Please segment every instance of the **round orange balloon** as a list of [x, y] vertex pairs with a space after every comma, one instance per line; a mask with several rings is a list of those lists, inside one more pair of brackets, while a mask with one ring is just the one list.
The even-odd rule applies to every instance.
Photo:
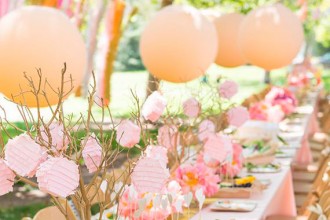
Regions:
[[245, 59], [241, 52], [240, 48], [238, 44], [239, 29], [241, 24], [244, 19], [243, 15], [236, 13], [229, 13], [231, 14], [226, 14], [215, 19], [214, 23], [217, 30], [218, 42], [218, 51], [217, 56], [215, 61], [218, 65], [226, 67], [236, 67], [242, 65], [246, 63]]
[[[64, 89], [67, 93], [71, 86], [70, 79], [71, 74], [74, 87], [80, 84], [86, 64], [86, 49], [81, 35], [76, 27], [72, 24], [67, 16], [60, 11], [49, 7], [29, 6], [15, 10], [9, 13], [0, 20], [0, 72], [1, 76], [0, 85], [0, 91], [8, 97], [14, 96], [14, 101], [18, 103], [21, 102], [31, 107], [37, 106], [36, 98], [32, 94], [28, 82], [24, 77], [24, 73], [32, 78], [37, 87], [39, 78], [36, 69], [41, 68], [43, 80], [40, 88], [45, 90], [48, 100], [51, 105], [58, 103], [58, 96], [52, 89], [57, 90], [61, 85], [61, 70], [66, 62], [67, 70], [64, 80], [65, 82]], [[40, 93], [39, 98], [39, 107], [49, 106], [44, 96]], [[24, 93], [24, 99], [20, 96], [16, 96], [22, 92]]]
[[299, 51], [302, 45], [304, 39], [304, 35], [302, 25], [297, 16], [287, 8], [281, 4], [277, 3], [277, 4], [261, 7], [250, 12], [243, 21], [241, 27], [240, 26], [239, 40], [242, 52], [246, 59], [252, 64], [263, 68], [267, 70], [270, 70], [282, 67], [290, 64]]
[[204, 74], [206, 70], [214, 61], [217, 51], [217, 40], [215, 27], [207, 18], [202, 15], [195, 9], [191, 7], [171, 5], [160, 10], [147, 26], [142, 34], [140, 42], [140, 51], [143, 62], [149, 72], [153, 74], [156, 78], [177, 83], [190, 81]]

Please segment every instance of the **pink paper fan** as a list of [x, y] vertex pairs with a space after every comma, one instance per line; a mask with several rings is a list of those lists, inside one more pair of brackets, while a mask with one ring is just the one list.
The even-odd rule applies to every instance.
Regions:
[[205, 119], [207, 120], [203, 120], [199, 126], [198, 131], [198, 137], [200, 141], [204, 141], [209, 137], [207, 136], [211, 135], [215, 133], [215, 126], [213, 122], [209, 120]]
[[3, 159], [0, 159], [0, 196], [1, 196], [9, 192], [13, 192], [13, 188], [15, 176], [14, 172], [9, 168]]
[[41, 164], [36, 174], [39, 187], [41, 191], [45, 192], [57, 197], [62, 197], [64, 198], [74, 193], [74, 192], [78, 186], [79, 182], [79, 174], [78, 165], [64, 157], [50, 157], [47, 161]]
[[161, 163], [161, 162], [156, 159], [146, 157], [141, 159], [140, 159], [137, 163], [134, 169], [131, 177], [132, 181], [138, 192], [143, 193], [148, 193], [146, 192], [155, 193], [160, 193], [164, 188], [165, 187], [169, 177], [170, 177], [169, 170], [164, 167]]
[[82, 152], [83, 157], [88, 170], [89, 170], [89, 173], [92, 173], [96, 171], [101, 164], [102, 160], [102, 148], [99, 143], [96, 136], [94, 134], [87, 138], [87, 140], [86, 143]]
[[155, 91], [147, 98], [142, 108], [142, 113], [143, 117], [147, 120], [149, 120], [152, 122], [156, 122], [163, 113], [167, 104], [166, 100], [159, 92]]
[[119, 125], [117, 128], [116, 137], [116, 141], [122, 146], [130, 148], [135, 147], [133, 146], [140, 142], [141, 129], [140, 127], [129, 120], [123, 120]]
[[[66, 150], [68, 146], [68, 142], [69, 142], [68, 138], [64, 132], [64, 125], [59, 122], [53, 122], [49, 127], [49, 131], [51, 138], [51, 143], [50, 143], [53, 149], [53, 150], [57, 151]], [[48, 138], [47, 132], [45, 128], [41, 126], [40, 130], [42, 138], [46, 143], [47, 144], [49, 144], [50, 140]]]
[[221, 135], [217, 135], [215, 134], [209, 136], [204, 145], [204, 152], [209, 156], [219, 161], [219, 162], [223, 162], [226, 158], [227, 156], [232, 154], [233, 150], [232, 149], [232, 144], [230, 139], [228, 136], [220, 134]]
[[161, 162], [164, 167], [166, 168], [168, 162], [167, 149], [165, 147], [161, 146], [148, 145], [146, 149], [146, 155], [147, 157], [155, 159]]
[[172, 149], [179, 144], [180, 140], [179, 138], [178, 131], [177, 127], [173, 125], [164, 125], [158, 129], [158, 137], [157, 135], [158, 144], [165, 147], [170, 150], [171, 149]]
[[199, 102], [194, 98], [188, 98], [183, 104], [183, 108], [184, 114], [191, 118], [196, 117], [198, 116], [201, 110], [201, 107]]
[[44, 149], [26, 134], [21, 134], [13, 139], [9, 140], [5, 147], [5, 159], [7, 162], [9, 167], [14, 171], [21, 176], [25, 176], [32, 177], [35, 173], [35, 171], [38, 167], [45, 159], [47, 156]]

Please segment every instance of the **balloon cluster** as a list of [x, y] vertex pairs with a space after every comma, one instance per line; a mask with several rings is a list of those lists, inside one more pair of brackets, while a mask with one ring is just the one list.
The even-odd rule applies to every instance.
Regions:
[[260, 7], [254, 10], [245, 16], [237, 13], [226, 14], [211, 21], [204, 17], [195, 9], [190, 7], [174, 5], [168, 6], [159, 11], [146, 27], [141, 37], [140, 48], [142, 60], [147, 69], [156, 77], [160, 79], [176, 83], [189, 81], [203, 75], [207, 68], [214, 62], [220, 66], [229, 67], [234, 67], [249, 63], [270, 70], [288, 65], [297, 54], [303, 42], [304, 37], [302, 25], [297, 16], [291, 11], [280, 3]]

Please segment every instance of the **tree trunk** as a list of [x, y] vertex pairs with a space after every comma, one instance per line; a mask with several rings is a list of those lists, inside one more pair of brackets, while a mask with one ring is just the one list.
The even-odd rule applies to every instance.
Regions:
[[[148, 97], [152, 92], [153, 92], [157, 90], [158, 90], [159, 86], [160, 80], [156, 78], [151, 74], [149, 73], [147, 89], [146, 93]], [[172, 4], [173, 2], [173, 0], [162, 0], [161, 7], [164, 7]]]
[[267, 84], [271, 84], [271, 80], [270, 71], [266, 70], [265, 73], [264, 83]]

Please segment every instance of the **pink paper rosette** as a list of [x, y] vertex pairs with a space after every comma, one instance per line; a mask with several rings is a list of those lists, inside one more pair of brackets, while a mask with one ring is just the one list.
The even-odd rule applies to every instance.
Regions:
[[64, 157], [50, 157], [47, 161], [41, 164], [36, 174], [39, 187], [41, 191], [45, 192], [57, 197], [62, 197], [64, 198], [74, 193], [79, 184], [79, 174], [78, 165]]
[[165, 147], [161, 146], [148, 145], [146, 149], [146, 155], [147, 157], [159, 160], [166, 169], [166, 167], [168, 162], [167, 149]]
[[206, 119], [201, 122], [198, 129], [198, 138], [200, 141], [204, 141], [209, 137], [207, 136], [211, 135], [215, 133], [215, 126], [213, 122], [209, 120]]
[[185, 115], [192, 118], [196, 117], [200, 114], [201, 108], [200, 103], [194, 98], [190, 98], [183, 102], [183, 110]]
[[99, 143], [96, 136], [94, 134], [87, 138], [87, 140], [86, 143], [82, 152], [83, 157], [88, 170], [89, 170], [89, 173], [92, 173], [96, 171], [101, 164], [102, 160], [102, 148]]
[[219, 86], [218, 91], [220, 96], [224, 98], [229, 99], [235, 95], [238, 91], [238, 85], [234, 81], [228, 80], [227, 80]]
[[36, 170], [40, 164], [44, 161], [47, 156], [44, 149], [38, 144], [29, 136], [26, 134], [21, 134], [13, 139], [9, 140], [5, 147], [5, 159], [7, 162], [9, 167], [19, 175], [22, 176], [26, 176], [30, 177], [34, 176]]
[[147, 98], [142, 108], [142, 115], [146, 120], [150, 120], [152, 122], [156, 122], [160, 117], [163, 113], [166, 107], [167, 103], [166, 99], [157, 91], [155, 91]]
[[116, 133], [116, 141], [122, 146], [130, 148], [135, 147], [133, 146], [140, 142], [141, 129], [140, 127], [129, 120], [124, 120], [118, 125]]
[[244, 107], [239, 106], [237, 107], [231, 108], [227, 113], [228, 120], [229, 124], [236, 127], [240, 127], [242, 125], [248, 120], [250, 119], [248, 110]]
[[0, 159], [0, 196], [1, 196], [9, 192], [13, 192], [13, 188], [15, 176], [14, 172], [9, 168], [3, 159]]
[[209, 136], [203, 146], [204, 148], [204, 153], [209, 156], [219, 161], [219, 162], [223, 162], [227, 157], [227, 156], [232, 154], [233, 150], [232, 147], [232, 143], [229, 137], [225, 135], [221, 134], [215, 134]]
[[[68, 146], [69, 141], [64, 131], [64, 125], [59, 122], [53, 122], [49, 127], [49, 133], [47, 133], [46, 129], [43, 127], [40, 128], [41, 135], [42, 139], [46, 142], [47, 145], [51, 145], [53, 150], [55, 151], [59, 151], [66, 150]], [[50, 141], [48, 137], [49, 135], [51, 136], [51, 140]]]
[[158, 144], [165, 147], [170, 150], [174, 149], [179, 143], [180, 141], [178, 130], [176, 126], [172, 125], [164, 125], [158, 129], [158, 137], [157, 135]]

